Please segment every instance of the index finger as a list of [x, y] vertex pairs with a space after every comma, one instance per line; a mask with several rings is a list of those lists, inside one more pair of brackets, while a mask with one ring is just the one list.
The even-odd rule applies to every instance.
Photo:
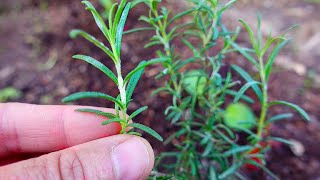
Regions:
[[[36, 105], [16, 103], [0, 103], [0, 158], [15, 153], [43, 153], [55, 151], [104, 137], [119, 134], [121, 126], [117, 123], [112, 123], [106, 126], [102, 126], [101, 123], [107, 119], [104, 117], [88, 113], [75, 112], [76, 109], [84, 107], [76, 106], [65, 106], [43, 105]], [[114, 109], [100, 108], [95, 108], [107, 112], [114, 113]]]

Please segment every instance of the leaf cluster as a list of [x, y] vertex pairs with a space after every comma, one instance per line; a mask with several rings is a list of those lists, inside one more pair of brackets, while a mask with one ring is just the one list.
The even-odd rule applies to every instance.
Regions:
[[[265, 165], [265, 155], [270, 147], [268, 143], [273, 140], [291, 144], [288, 140], [277, 137], [270, 137], [268, 128], [271, 123], [292, 117], [291, 113], [269, 116], [268, 109], [273, 105], [283, 105], [293, 108], [307, 120], [309, 120], [307, 113], [298, 106], [288, 102], [280, 101], [269, 101], [268, 94], [268, 84], [274, 62], [281, 49], [290, 41], [285, 38], [287, 32], [279, 36], [273, 37], [271, 32], [264, 45], [261, 30], [261, 20], [259, 15], [257, 37], [251, 28], [245, 21], [239, 20], [248, 33], [252, 45], [252, 49], [239, 46], [236, 41], [240, 28], [230, 31], [222, 22], [223, 13], [237, 1], [232, 0], [225, 4], [217, 0], [186, 0], [187, 9], [174, 15], [165, 7], [158, 7], [162, 0], [140, 0], [139, 3], [143, 2], [149, 9], [148, 15], [141, 16], [140, 20], [146, 23], [146, 27], [129, 30], [125, 33], [145, 31], [153, 31], [154, 34], [145, 48], [154, 46], [158, 47], [157, 58], [165, 58], [169, 61], [162, 62], [163, 70], [156, 78], [168, 77], [163, 86], [153, 93], [165, 92], [172, 97], [172, 104], [166, 108], [165, 114], [168, 121], [174, 126], [176, 131], [169, 136], [165, 144], [172, 143], [175, 147], [175, 151], [161, 153], [156, 164], [156, 172], [163, 171], [167, 173], [156, 173], [152, 178], [186, 179], [191, 177], [195, 179], [223, 179], [233, 177], [245, 179], [245, 175], [242, 172], [243, 167], [249, 164], [259, 167], [271, 176], [277, 178]], [[240, 102], [250, 104], [256, 102], [245, 94], [250, 88], [254, 91], [261, 106], [261, 112], [250, 126], [245, 126], [253, 128], [241, 128], [241, 124], [236, 128], [227, 125], [225, 116], [227, 107]], [[245, 69], [234, 64], [226, 65], [225, 58], [228, 54], [234, 52], [239, 53], [245, 57], [259, 72], [258, 77], [253, 78]], [[234, 72], [238, 73], [246, 82], [240, 89], [236, 89], [242, 79], [234, 79], [238, 76], [233, 77]], [[189, 53], [181, 52], [174, 47], [177, 43], [186, 47], [178, 49], [188, 49]], [[232, 68], [228, 71], [223, 70], [227, 66]], [[219, 48], [218, 52], [212, 53], [213, 49]], [[246, 143], [239, 143], [244, 139]], [[228, 102], [233, 99], [232, 103]]]
[[106, 121], [101, 124], [106, 125], [112, 123], [120, 123], [121, 127], [121, 133], [125, 133], [142, 136], [142, 135], [134, 131], [136, 128], [144, 131], [161, 141], [163, 140], [160, 135], [150, 128], [141, 124], [132, 122], [132, 119], [148, 108], [146, 107], [142, 107], [133, 112], [130, 116], [127, 116], [127, 110], [129, 105], [132, 100], [132, 96], [136, 86], [143, 72], [145, 67], [152, 64], [166, 61], [168, 59], [162, 58], [158, 58], [147, 61], [141, 61], [141, 63], [124, 77], [122, 76], [121, 69], [121, 50], [123, 31], [132, 3], [127, 3], [126, 0], [122, 0], [120, 4], [114, 3], [111, 8], [108, 15], [108, 26], [94, 7], [89, 1], [81, 1], [91, 13], [97, 25], [105, 37], [109, 44], [109, 47], [95, 38], [95, 37], [82, 30], [77, 29], [70, 31], [70, 36], [73, 38], [80, 36], [92, 43], [103, 51], [113, 62], [115, 66], [116, 74], [100, 61], [86, 55], [74, 55], [73, 58], [79, 60], [85, 61], [98, 69], [111, 79], [117, 86], [120, 94], [116, 97], [113, 97], [107, 94], [99, 92], [79, 92], [66, 97], [61, 101], [67, 103], [86, 98], [98, 98], [107, 100], [114, 103], [116, 112], [113, 114], [94, 109], [79, 109], [76, 111], [90, 113], [106, 117]]

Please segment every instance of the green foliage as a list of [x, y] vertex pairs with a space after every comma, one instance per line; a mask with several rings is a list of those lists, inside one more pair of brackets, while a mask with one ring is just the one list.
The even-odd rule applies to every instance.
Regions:
[[[278, 178], [265, 166], [264, 157], [269, 148], [269, 140], [287, 142], [280, 138], [270, 137], [267, 127], [272, 123], [292, 117], [292, 114], [282, 114], [269, 117], [268, 110], [271, 105], [285, 105], [294, 109], [307, 120], [309, 120], [307, 113], [297, 106], [293, 104], [281, 101], [269, 102], [268, 93], [268, 83], [276, 57], [288, 41], [285, 37], [286, 33], [275, 37], [269, 36], [264, 45], [261, 29], [261, 19], [258, 15], [257, 32], [247, 23], [243, 20], [239, 20], [241, 24], [248, 33], [252, 49], [240, 47], [236, 42], [240, 29], [229, 31], [221, 20], [224, 12], [237, 1], [232, 0], [224, 4], [218, 0], [186, 0], [179, 3], [186, 3], [186, 9], [173, 15], [164, 7], [160, 7], [161, 0], [135, 0], [134, 4], [144, 3], [149, 9], [149, 14], [139, 18], [149, 26], [130, 30], [124, 33], [136, 33], [142, 31], [153, 31], [154, 35], [144, 48], [154, 47], [158, 47], [157, 58], [167, 58], [162, 63], [164, 70], [156, 76], [158, 78], [167, 77], [163, 86], [153, 93], [165, 92], [172, 97], [172, 104], [165, 110], [166, 119], [174, 126], [176, 131], [168, 137], [165, 143], [171, 143], [176, 148], [170, 152], [161, 153], [156, 164], [156, 168], [151, 179], [222, 179], [235, 178], [244, 179], [242, 168], [249, 164], [257, 166], [276, 179]], [[242, 54], [257, 71], [259, 75], [253, 76], [241, 67], [231, 63], [231, 69], [227, 72], [223, 70], [226, 65], [225, 58], [228, 54], [236, 52]], [[258, 99], [261, 108], [257, 117], [250, 108], [242, 102], [254, 103], [254, 99]], [[245, 94], [249, 90], [254, 92], [257, 97], [250, 97]], [[240, 83], [244, 85], [239, 89], [235, 90]], [[240, 132], [245, 139], [239, 139]], [[233, 97], [233, 103], [228, 103]], [[185, 47], [174, 48], [178, 45]], [[239, 75], [241, 79], [235, 79], [239, 76], [231, 75]], [[261, 162], [255, 161], [257, 157]], [[189, 69], [196, 66], [196, 69]], [[181, 52], [182, 49], [188, 51]]]
[[[128, 127], [132, 127], [137, 128], [146, 132], [153, 136], [157, 139], [163, 141], [162, 137], [157, 133], [151, 129], [143, 125], [131, 122], [132, 118], [133, 118], [143, 111], [147, 109], [147, 107], [140, 108], [133, 113], [128, 118], [127, 113], [128, 106], [135, 88], [142, 74], [145, 67], [151, 64], [164, 61], [166, 59], [158, 59], [147, 61], [143, 61], [124, 78], [123, 78], [121, 70], [121, 50], [123, 31], [131, 6], [130, 2], [128, 3], [124, 0], [122, 0], [120, 4], [113, 4], [112, 9], [108, 14], [108, 18], [109, 22], [107, 26], [99, 14], [89, 1], [81, 1], [85, 5], [87, 10], [91, 12], [97, 25], [108, 41], [111, 48], [110, 49], [91, 35], [81, 30], [72, 30], [69, 35], [73, 38], [81, 36], [95, 45], [103, 51], [110, 57], [114, 64], [116, 69], [116, 74], [113, 72], [101, 62], [89, 56], [83, 55], [76, 55], [72, 58], [84, 61], [92, 65], [104, 73], [108, 77], [118, 86], [119, 92], [118, 98], [99, 92], [79, 92], [68, 96], [63, 99], [62, 102], [67, 103], [86, 98], [98, 98], [107, 100], [115, 103], [116, 110], [116, 114], [109, 113], [94, 109], [78, 109], [75, 111], [89, 113], [103, 116], [109, 119], [102, 123], [102, 125], [106, 125], [112, 123], [120, 123], [121, 127], [121, 133], [127, 133], [135, 135], [141, 135], [131, 130], [127, 131]], [[113, 1], [103, 1], [105, 4]]]
[[224, 115], [224, 122], [225, 122], [227, 126], [236, 130], [247, 129], [251, 129], [255, 125], [256, 121], [255, 115], [253, 113], [251, 109], [247, 106], [241, 103], [238, 103], [234, 104], [230, 104], [226, 109], [226, 111]]
[[0, 102], [6, 102], [10, 100], [12, 100], [20, 98], [22, 94], [20, 91], [13, 87], [7, 87], [3, 89], [0, 89]]

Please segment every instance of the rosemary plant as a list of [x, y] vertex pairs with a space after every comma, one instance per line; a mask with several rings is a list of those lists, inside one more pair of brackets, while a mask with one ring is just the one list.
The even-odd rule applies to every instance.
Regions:
[[[285, 39], [285, 33], [278, 37], [269, 36], [265, 45], [262, 45], [262, 38], [260, 26], [260, 17], [258, 23], [258, 37], [254, 36], [252, 29], [244, 21], [240, 20], [248, 32], [253, 49], [241, 48], [235, 41], [240, 31], [239, 27], [233, 31], [229, 31], [221, 20], [224, 11], [234, 4], [236, 0], [232, 0], [223, 5], [219, 0], [189, 0], [179, 3], [186, 3], [187, 9], [172, 16], [165, 7], [157, 7], [162, 0], [139, 0], [148, 6], [150, 13], [146, 16], [141, 16], [140, 20], [145, 22], [150, 26], [128, 31], [128, 32], [138, 32], [144, 30], [153, 30], [154, 34], [149, 43], [144, 46], [147, 48], [153, 46], [161, 47], [161, 50], [157, 51], [158, 58], [167, 58], [167, 61], [162, 62], [164, 69], [157, 77], [170, 76], [163, 86], [154, 92], [157, 93], [164, 91], [172, 97], [172, 104], [165, 111], [167, 118], [175, 128], [175, 132], [166, 140], [164, 144], [173, 143], [175, 150], [163, 153], [159, 156], [155, 170], [150, 178], [158, 179], [217, 179], [236, 178], [245, 179], [244, 166], [249, 165], [260, 168], [274, 178], [278, 179], [266, 166], [264, 155], [270, 147], [269, 141], [278, 141], [291, 144], [288, 140], [277, 137], [271, 137], [268, 132], [268, 126], [275, 121], [290, 117], [292, 114], [282, 114], [272, 117], [268, 116], [268, 108], [274, 105], [285, 105], [291, 107], [309, 121], [309, 118], [305, 111], [293, 104], [282, 101], [270, 102], [268, 98], [268, 83], [274, 61], [283, 46], [289, 41]], [[237, 91], [234, 89], [240, 84], [240, 80], [234, 80], [231, 70], [222, 70], [229, 66], [224, 60], [227, 54], [239, 51], [259, 72], [259, 79], [255, 80], [243, 69], [236, 65], [231, 65], [232, 69], [248, 82]], [[257, 94], [261, 107], [261, 112], [257, 121], [254, 114], [247, 104], [255, 103], [253, 99], [244, 94], [250, 87]], [[175, 47], [178, 41], [178, 46], [184, 46], [189, 49], [191, 53], [178, 51]], [[272, 52], [266, 57], [268, 50]], [[228, 102], [232, 97], [233, 103]], [[240, 138], [244, 134], [246, 138]], [[246, 143], [240, 142], [245, 139]]]
[[145, 67], [151, 64], [167, 61], [167, 58], [159, 58], [147, 61], [143, 61], [134, 69], [124, 77], [121, 71], [121, 50], [123, 31], [125, 23], [131, 7], [131, 2], [127, 3], [126, 0], [122, 0], [119, 5], [116, 3], [112, 5], [108, 15], [108, 27], [94, 7], [89, 1], [82, 1], [82, 3], [86, 5], [86, 9], [91, 12], [97, 25], [109, 43], [110, 48], [106, 46], [91, 35], [81, 30], [72, 30], [69, 35], [73, 38], [81, 36], [92, 43], [105, 52], [108, 57], [112, 60], [116, 70], [116, 75], [107, 67], [99, 61], [89, 56], [83, 55], [75, 55], [73, 58], [84, 61], [92, 65], [101, 71], [113, 81], [118, 86], [119, 94], [116, 98], [100, 92], [79, 92], [65, 97], [62, 101], [66, 103], [85, 98], [102, 98], [114, 102], [116, 112], [115, 114], [109, 113], [94, 109], [76, 109], [80, 112], [92, 113], [98, 115], [107, 117], [106, 121], [101, 124], [106, 125], [112, 123], [120, 123], [121, 127], [121, 134], [129, 134], [141, 136], [138, 132], [134, 132], [135, 128], [145, 131], [157, 139], [161, 141], [163, 140], [161, 136], [149, 127], [131, 121], [133, 118], [148, 108], [146, 106], [142, 107], [133, 112], [130, 116], [127, 116], [127, 110], [129, 105], [132, 100], [132, 94], [143, 72]]

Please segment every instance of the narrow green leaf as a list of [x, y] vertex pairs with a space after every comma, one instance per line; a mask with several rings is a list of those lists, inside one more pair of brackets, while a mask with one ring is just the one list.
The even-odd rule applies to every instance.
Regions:
[[73, 58], [77, 59], [82, 60], [94, 66], [101, 71], [106, 75], [114, 82], [115, 82], [116, 85], [118, 85], [118, 81], [117, 78], [113, 72], [99, 61], [89, 56], [81, 55], [74, 55]]
[[155, 28], [149, 27], [140, 27], [142, 28], [137, 28], [125, 31], [124, 32], [123, 34], [126, 35], [124, 34], [128, 34], [142, 31], [146, 31], [153, 30], [151, 31], [155, 30]]
[[152, 41], [148, 43], [144, 46], [145, 49], [149, 48], [153, 46], [160, 45], [163, 43], [159, 41]]
[[253, 160], [249, 160], [248, 163], [256, 166], [260, 168], [264, 171], [274, 179], [276, 180], [280, 180], [280, 178], [279, 178], [266, 167], [263, 165]]
[[[243, 77], [247, 82], [251, 82], [254, 81], [252, 77], [244, 70], [240, 67], [236, 65], [231, 65], [231, 66], [235, 71], [239, 73], [239, 75]], [[252, 87], [253, 90], [257, 96], [260, 101], [261, 103], [262, 101], [262, 94], [261, 90], [257, 84], [253, 84]]]
[[259, 65], [255, 59], [245, 51], [245, 49], [240, 47], [239, 45], [238, 47], [238, 44], [232, 41], [229, 43], [240, 53], [251, 63], [257, 68], [259, 69]]
[[268, 140], [275, 141], [283, 143], [291, 146], [294, 145], [295, 145], [292, 141], [279, 137], [270, 137], [266, 139]]
[[141, 138], [142, 135], [140, 133], [136, 132], [130, 132], [127, 134], [131, 135], [140, 136]]
[[278, 105], [284, 105], [289, 107], [293, 109], [299, 113], [305, 120], [310, 121], [310, 117], [308, 115], [303, 109], [296, 105], [285, 101], [274, 101], [272, 102], [271, 102], [267, 105], [271, 106]]
[[113, 27], [111, 28], [110, 26], [111, 31], [112, 29], [112, 33], [115, 37], [116, 36], [116, 32], [118, 27], [119, 21], [120, 21], [123, 10], [124, 9], [126, 4], [126, 0], [121, 0], [120, 5], [119, 5], [114, 18], [113, 23]]
[[[240, 96], [240, 99], [252, 104], [255, 102], [253, 99], [248, 96], [247, 96], [243, 94], [243, 95]], [[233, 90], [226, 90], [225, 93], [229, 95], [234, 96], [234, 97], [237, 96], [238, 92]]]
[[231, 7], [237, 0], [232, 0], [230, 1], [226, 4], [220, 9], [218, 14], [220, 14], [226, 10], [227, 9]]
[[88, 1], [83, 1], [81, 2], [87, 6], [87, 8], [86, 9], [90, 11], [91, 11], [92, 14], [95, 20], [95, 21], [99, 28], [102, 32], [104, 35], [109, 41], [110, 43], [110, 37], [109, 39], [108, 31], [109, 31], [103, 19], [102, 18], [91, 3]]
[[251, 150], [252, 148], [252, 146], [251, 146], [245, 145], [247, 146], [242, 146], [234, 147], [227, 151], [222, 154], [227, 157], [233, 155], [238, 154], [236, 153], [240, 153]]
[[285, 40], [281, 42], [277, 44], [277, 45], [273, 50], [270, 55], [267, 61], [265, 69], [265, 74], [267, 81], [268, 81], [272, 68], [274, 62], [281, 49], [287, 44], [289, 40]]
[[[142, 68], [140, 69], [133, 74], [130, 79], [126, 90], [126, 97], [127, 101], [130, 101], [133, 93], [137, 84], [141, 77], [143, 73], [144, 69], [145, 68]], [[140, 63], [141, 64], [145, 63], [144, 62], [144, 61]], [[127, 82], [125, 79], [125, 83]], [[128, 104], [127, 107], [129, 104], [128, 102]]]
[[257, 18], [258, 25], [256, 26], [258, 27], [257, 34], [257, 40], [258, 38], [257, 43], [257, 49], [258, 49], [260, 54], [261, 54], [260, 47], [261, 47], [262, 39], [261, 23], [261, 14], [258, 13]]
[[268, 40], [264, 47], [262, 48], [261, 52], [261, 56], [263, 56], [267, 51], [272, 44], [278, 41], [282, 41], [285, 40], [282, 36], [273, 38], [272, 39], [271, 34], [268, 38]]
[[176, 20], [182, 17], [191, 13], [195, 11], [195, 10], [193, 7], [192, 9], [188, 9], [184, 11], [177, 14], [168, 21], [168, 25], [175, 21]]
[[270, 123], [268, 124], [273, 123], [280, 120], [289, 119], [293, 117], [293, 114], [291, 113], [288, 113], [284, 114], [280, 114], [272, 117], [266, 122]]
[[119, 123], [123, 122], [123, 120], [119, 118], [112, 118], [114, 119], [110, 119], [106, 121], [102, 122], [102, 125], [107, 125], [111, 123], [118, 122]]
[[86, 108], [81, 108], [83, 109], [77, 109], [74, 111], [81, 112], [92, 113], [94, 114], [103, 116], [111, 119], [116, 118], [116, 115], [111, 113], [105, 112], [99, 110]]
[[129, 11], [131, 7], [131, 3], [129, 2], [126, 6], [122, 13], [121, 18], [117, 27], [116, 36], [116, 42], [115, 46], [116, 45], [117, 52], [120, 56], [121, 49], [121, 47], [122, 41], [123, 31], [126, 21]]
[[235, 103], [239, 101], [239, 100], [247, 90], [248, 89], [251, 87], [253, 87], [253, 85], [257, 85], [262, 83], [255, 81], [250, 81], [252, 82], [247, 82], [238, 92], [238, 93], [234, 99], [233, 103], [234, 102]]
[[137, 123], [132, 123], [127, 126], [130, 126], [136, 128], [137, 128], [146, 132], [151, 135], [157, 139], [162, 142], [163, 140], [163, 138], [156, 132], [152, 129], [144, 125]]
[[109, 29], [112, 29], [113, 25], [113, 17], [115, 13], [116, 9], [118, 5], [117, 3], [114, 3], [111, 8], [109, 12], [108, 19], [109, 25]]
[[143, 106], [145, 107], [142, 107], [133, 112], [129, 117], [128, 120], [131, 120], [132, 119], [147, 109], [149, 108], [147, 106]]
[[70, 36], [71, 38], [75, 38], [79, 35], [86, 39], [87, 40], [92, 43], [96, 46], [102, 50], [114, 61], [115, 61], [114, 56], [110, 49], [107, 47], [101, 42], [91, 35], [84, 31], [76, 29], [75, 29], [70, 32]]
[[62, 102], [65, 103], [67, 103], [81, 99], [88, 98], [101, 98], [109, 100], [116, 103], [122, 110], [123, 108], [123, 104], [118, 100], [113, 97], [103, 93], [97, 92], [77, 92], [79, 93], [75, 93], [64, 98], [63, 98]]
[[239, 19], [240, 23], [244, 26], [247, 31], [248, 32], [251, 43], [257, 54], [258, 54], [259, 48], [258, 50], [256, 39], [255, 41], [255, 37], [251, 27], [243, 20], [241, 19]]
[[233, 174], [237, 171], [240, 166], [239, 163], [234, 163], [234, 164], [224, 171], [218, 176], [218, 179], [225, 179]]
[[133, 70], [129, 73], [128, 74], [125, 78], [124, 83], [125, 83], [138, 71], [146, 67], [147, 66], [154, 64], [159, 63], [165, 62], [169, 60], [169, 58], [165, 57], [163, 58], [157, 58], [150, 60], [146, 62], [144, 61], [141, 63]]

